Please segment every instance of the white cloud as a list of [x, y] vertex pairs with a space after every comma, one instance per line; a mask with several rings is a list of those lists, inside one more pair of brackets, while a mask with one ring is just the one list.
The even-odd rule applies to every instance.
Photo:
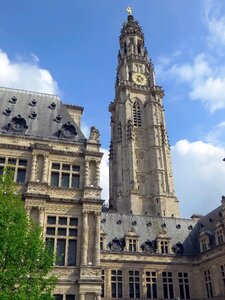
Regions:
[[205, 1], [204, 12], [204, 20], [207, 26], [208, 26], [209, 34], [208, 40], [209, 42], [209, 46], [212, 47], [217, 47], [220, 45], [225, 45], [225, 17], [222, 13], [221, 7], [221, 3], [217, 0], [207, 0]]
[[172, 154], [175, 183], [175, 188], [179, 201], [180, 199], [181, 215], [184, 217], [189, 217], [194, 213], [198, 213], [205, 214], [214, 209], [221, 204], [220, 201], [221, 197], [225, 192], [224, 188], [225, 176], [225, 164], [222, 160], [225, 156], [225, 150], [217, 146], [207, 143], [201, 142], [203, 141], [190, 142], [186, 140], [179, 140], [172, 148]]
[[174, 80], [177, 80], [177, 82], [185, 82], [189, 84], [191, 89], [189, 93], [190, 99], [195, 100], [200, 100], [209, 111], [214, 112], [217, 110], [225, 108], [225, 69], [222, 67], [213, 64], [211, 57], [202, 53], [193, 58], [193, 63], [187, 64], [188, 63], [177, 65], [179, 64], [175, 64], [168, 69], [167, 72], [168, 76]]
[[109, 154], [108, 149], [101, 149], [101, 153], [102, 151], [104, 155], [103, 156], [100, 167], [100, 175], [101, 173], [100, 180], [100, 185], [103, 190], [102, 191], [102, 199], [107, 201], [104, 202], [107, 203], [108, 203], [109, 195], [109, 173], [108, 156]]
[[225, 142], [224, 138], [225, 134], [225, 121], [224, 121], [217, 124], [210, 130], [206, 136], [205, 140], [208, 142], [221, 147], [225, 148]]
[[35, 54], [31, 54], [30, 59], [20, 58], [15, 61], [10, 60], [7, 54], [0, 49], [0, 86], [29, 90], [53, 94], [58, 94], [59, 90], [56, 82], [53, 78], [51, 74], [48, 70], [40, 68], [38, 64], [39, 58]]

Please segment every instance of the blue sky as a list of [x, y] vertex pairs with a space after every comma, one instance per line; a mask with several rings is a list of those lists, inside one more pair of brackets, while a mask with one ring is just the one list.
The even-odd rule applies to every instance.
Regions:
[[[5, 86], [59, 94], [63, 102], [84, 106], [83, 127], [85, 132], [94, 124], [100, 131], [103, 150], [106, 154], [110, 137], [108, 105], [114, 98], [114, 86], [117, 63], [118, 39], [122, 24], [126, 19], [126, 8], [129, 4], [133, 7], [134, 15], [142, 27], [145, 34], [145, 42], [152, 60], [155, 65], [157, 84], [162, 85], [165, 90], [164, 104], [166, 112], [167, 127], [172, 151], [176, 191], [181, 204], [182, 215], [189, 217], [193, 212], [206, 213], [220, 204], [220, 197], [225, 191], [225, 163], [221, 162], [225, 154], [224, 150], [225, 142], [225, 7], [223, 0], [129, 0], [84, 0], [80, 1], [64, 0], [32, 0], [2, 0], [0, 14], [0, 86]], [[105, 156], [102, 167], [104, 193], [102, 197], [107, 198], [107, 160]]]

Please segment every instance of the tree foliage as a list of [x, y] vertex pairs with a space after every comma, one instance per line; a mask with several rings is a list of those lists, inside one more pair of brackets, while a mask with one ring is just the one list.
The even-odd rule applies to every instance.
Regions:
[[0, 299], [9, 300], [47, 300], [54, 299], [52, 293], [56, 280], [54, 276], [48, 275], [54, 261], [53, 251], [44, 244], [42, 233], [42, 229], [28, 218], [25, 208], [17, 187], [13, 180], [13, 171], [8, 166], [0, 178]]

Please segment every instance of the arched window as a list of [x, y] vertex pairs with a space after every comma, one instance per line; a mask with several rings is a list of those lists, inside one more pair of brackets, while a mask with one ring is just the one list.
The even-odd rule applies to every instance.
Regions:
[[136, 127], [141, 127], [141, 110], [139, 105], [137, 101], [135, 101], [133, 105], [133, 125]]

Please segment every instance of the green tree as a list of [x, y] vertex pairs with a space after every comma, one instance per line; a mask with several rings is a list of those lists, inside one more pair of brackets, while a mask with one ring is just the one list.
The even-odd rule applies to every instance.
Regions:
[[52, 268], [54, 260], [53, 250], [45, 245], [42, 234], [42, 229], [28, 218], [21, 196], [18, 192], [18, 188], [13, 179], [13, 171], [9, 166], [4, 170], [4, 175], [0, 176], [0, 300], [47, 300], [54, 299], [52, 292], [55, 286], [56, 278], [52, 275], [48, 275]]

